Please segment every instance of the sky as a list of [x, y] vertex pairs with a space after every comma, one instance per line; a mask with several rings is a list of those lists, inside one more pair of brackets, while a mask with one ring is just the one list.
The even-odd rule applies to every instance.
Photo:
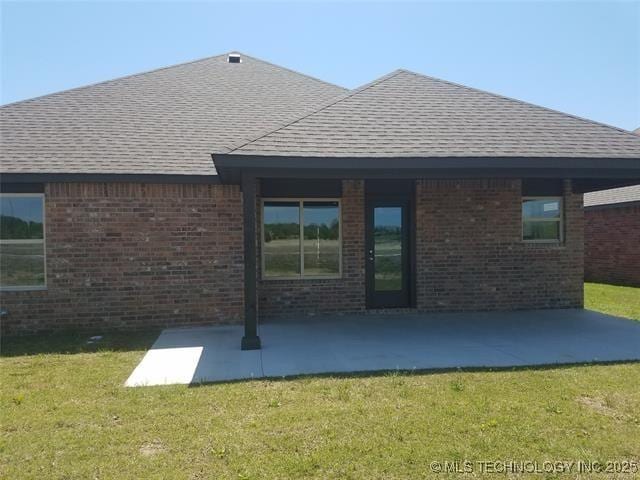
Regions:
[[523, 100], [630, 130], [640, 127], [640, 0], [596, 2], [566, 1], [528, 2], [348, 2], [249, 3], [179, 2], [1, 2], [1, 75], [0, 102], [4, 104], [160, 67], [236, 50], [352, 89], [398, 68], [403, 68]]
[[0, 196], [0, 216], [8, 216], [17, 217], [23, 220], [27, 221], [42, 222], [42, 212], [43, 202], [42, 198], [35, 198], [31, 197], [27, 198], [16, 198], [9, 196]]

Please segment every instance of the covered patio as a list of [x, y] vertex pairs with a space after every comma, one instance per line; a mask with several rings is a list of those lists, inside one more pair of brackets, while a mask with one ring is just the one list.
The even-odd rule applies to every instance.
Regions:
[[243, 331], [241, 325], [169, 329], [164, 330], [126, 382], [126, 386], [139, 386], [173, 384], [193, 384], [257, 378], [272, 378], [313, 374], [464, 368], [497, 368], [545, 365], [640, 360], [640, 323], [581, 309], [495, 312], [374, 314], [350, 315], [303, 316], [265, 321], [260, 324], [261, 350], [239, 350], [236, 341]]
[[[262, 134], [211, 153], [220, 184], [241, 186], [243, 212], [244, 322], [241, 349], [261, 349], [258, 325], [266, 316], [405, 308], [431, 312], [582, 308], [583, 304], [583, 193], [636, 184], [640, 177], [640, 142], [636, 135], [486, 92], [400, 69]], [[354, 327], [355, 331], [378, 338], [377, 333]], [[318, 256], [309, 255], [315, 246]]]

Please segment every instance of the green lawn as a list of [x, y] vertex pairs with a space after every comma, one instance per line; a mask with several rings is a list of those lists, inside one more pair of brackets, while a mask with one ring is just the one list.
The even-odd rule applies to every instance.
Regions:
[[629, 318], [640, 321], [640, 288], [616, 286], [592, 283], [585, 283], [585, 308], [613, 315]]
[[[433, 461], [555, 460], [640, 462], [640, 363], [505, 371], [429, 373], [399, 372], [367, 376], [337, 377], [314, 377], [273, 381], [250, 381], [193, 387], [177, 386], [126, 389], [121, 386], [155, 337], [155, 332], [132, 335], [107, 335], [99, 346], [87, 345], [85, 335], [64, 335], [34, 339], [4, 339], [4, 356], [0, 361], [0, 478], [114, 478], [198, 479], [203, 478], [431, 478], [430, 465]], [[605, 309], [610, 292], [591, 299], [592, 292], [608, 289], [588, 285], [587, 300]], [[461, 474], [440, 474], [434, 478], [462, 478]], [[611, 299], [610, 303], [618, 309], [620, 300]], [[617, 478], [636, 478], [631, 473]], [[580, 478], [603, 478], [594, 474]]]

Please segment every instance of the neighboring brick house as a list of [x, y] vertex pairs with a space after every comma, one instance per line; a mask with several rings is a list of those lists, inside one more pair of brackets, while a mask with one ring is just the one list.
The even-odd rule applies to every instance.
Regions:
[[489, 310], [582, 307], [584, 262], [583, 193], [637, 182], [640, 178], [640, 139], [627, 131], [400, 69], [353, 92], [244, 55], [228, 54], [20, 102], [1, 107], [2, 220], [0, 274], [3, 332], [20, 333], [70, 328], [109, 329], [244, 322], [243, 348], [259, 348], [258, 320], [274, 316], [387, 309], [430, 311]]
[[588, 281], [640, 287], [640, 185], [636, 185], [586, 194], [584, 199], [585, 213], [585, 279]]

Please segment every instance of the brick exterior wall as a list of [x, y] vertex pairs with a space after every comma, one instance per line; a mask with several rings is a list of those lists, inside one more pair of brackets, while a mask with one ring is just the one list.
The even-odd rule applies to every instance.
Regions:
[[[419, 180], [416, 189], [416, 231], [417, 309], [421, 311], [453, 311], [555, 308], [581, 308], [583, 304], [583, 225], [582, 194], [572, 194], [569, 180], [564, 183], [564, 242], [560, 244], [532, 244], [522, 242], [521, 207], [521, 180]], [[343, 280], [279, 280], [259, 281], [259, 314], [264, 317], [279, 315], [361, 311], [365, 309], [364, 186], [362, 181], [344, 181], [343, 186]]]
[[3, 331], [7, 333], [71, 328], [92, 330], [145, 328], [152, 326], [241, 322], [243, 309], [243, 257], [241, 193], [236, 186], [115, 183], [62, 183], [46, 185], [45, 200], [47, 272], [47, 291], [1, 292], [1, 304], [10, 313], [2, 319]]
[[[1, 293], [2, 304], [10, 313], [3, 320], [2, 330], [7, 333], [70, 328], [90, 330], [122, 329], [241, 322], [243, 310], [242, 196], [237, 186], [115, 183], [47, 184], [46, 189], [46, 217], [47, 291]], [[565, 181], [564, 244], [524, 244], [521, 239], [521, 184], [520, 180], [419, 180], [416, 189], [416, 232], [417, 308], [426, 311], [445, 311], [581, 307], [583, 303], [583, 224], [582, 195], [572, 194], [570, 182]], [[342, 203], [343, 278], [322, 280], [261, 280], [258, 272], [258, 313], [261, 318], [286, 314], [364, 311], [365, 305], [364, 181], [344, 180]]]
[[588, 281], [640, 287], [640, 204], [592, 208], [585, 209], [585, 279]]
[[417, 305], [420, 310], [434, 311], [519, 309], [583, 307], [583, 232], [582, 195], [572, 194], [570, 182], [565, 181], [565, 242], [559, 245], [549, 244], [528, 244], [521, 241], [521, 181], [507, 179], [503, 180], [419, 180], [416, 191], [417, 221]]
[[[261, 272], [259, 272], [258, 291], [258, 314], [263, 317], [301, 313], [306, 314], [328, 312], [351, 312], [365, 310], [365, 281], [364, 264], [365, 260], [364, 233], [364, 182], [359, 180], [344, 180], [341, 203], [342, 223], [342, 263], [343, 274], [341, 279], [311, 280], [261, 280]], [[261, 231], [260, 227], [261, 223], [258, 217], [258, 245], [260, 246]], [[260, 259], [260, 252], [258, 247], [258, 259]], [[259, 217], [261, 209], [257, 211]]]

